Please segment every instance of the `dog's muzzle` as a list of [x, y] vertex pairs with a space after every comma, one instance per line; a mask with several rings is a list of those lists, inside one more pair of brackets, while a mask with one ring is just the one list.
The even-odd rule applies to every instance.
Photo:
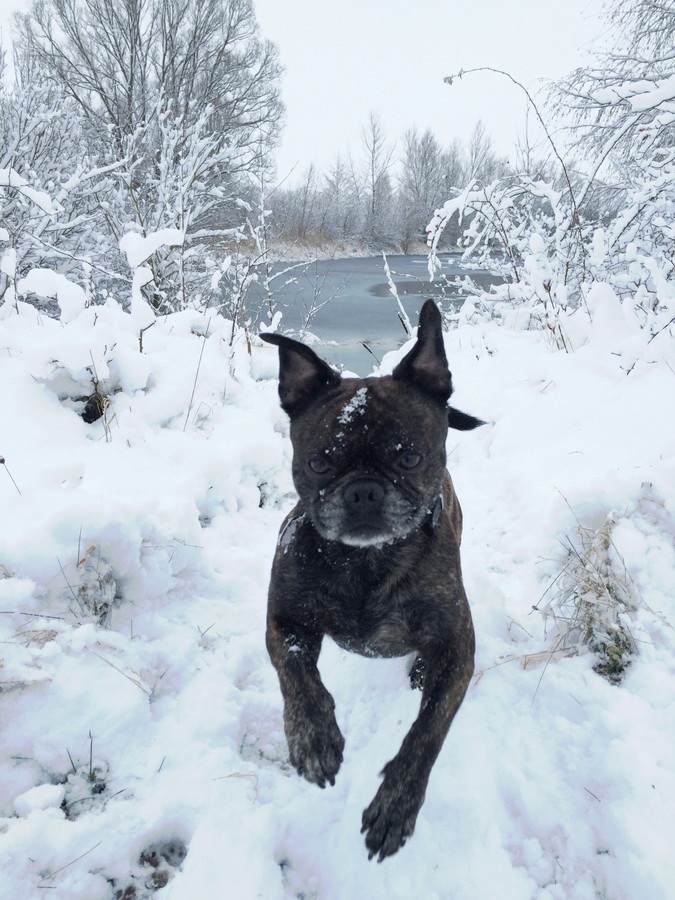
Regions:
[[343, 487], [341, 494], [343, 515], [340, 540], [345, 543], [356, 546], [367, 546], [380, 545], [393, 539], [391, 524], [388, 520], [386, 507], [387, 487], [375, 478], [361, 477], [352, 480]]
[[429, 505], [404, 494], [402, 490], [389, 484], [385, 479], [370, 475], [357, 475], [333, 491], [320, 494], [318, 502], [311, 506], [311, 519], [320, 534], [327, 540], [335, 540], [350, 546], [363, 547], [375, 547], [384, 545], [404, 537], [421, 525], [425, 517], [431, 514]]
[[361, 478], [351, 481], [343, 490], [343, 499], [346, 512], [352, 522], [371, 522], [381, 515], [385, 493], [385, 489], [376, 479]]

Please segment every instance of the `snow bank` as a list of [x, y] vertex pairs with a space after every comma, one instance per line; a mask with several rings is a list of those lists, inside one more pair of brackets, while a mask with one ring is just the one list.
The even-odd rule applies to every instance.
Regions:
[[[51, 320], [20, 303], [0, 320], [0, 506], [3, 522], [0, 553], [0, 898], [106, 900], [116, 897], [217, 898], [450, 898], [454, 900], [666, 897], [672, 892], [675, 776], [675, 600], [675, 439], [668, 411], [675, 363], [665, 342], [634, 349], [634, 334], [605, 293], [591, 299], [592, 313], [607, 326], [569, 355], [551, 352], [541, 334], [466, 324], [446, 337], [458, 407], [491, 421], [479, 431], [448, 436], [449, 464], [465, 514], [463, 567], [478, 634], [477, 675], [435, 767], [414, 836], [400, 853], [380, 866], [368, 861], [359, 831], [361, 813], [379, 785], [378, 771], [396, 751], [416, 713], [420, 696], [408, 688], [405, 660], [362, 660], [326, 642], [320, 665], [346, 739], [345, 761], [334, 788], [320, 791], [291, 772], [283, 733], [280, 691], [264, 647], [266, 589], [278, 526], [293, 502], [287, 422], [277, 403], [275, 349], [230, 344], [230, 322], [185, 311], [157, 321], [140, 336], [136, 321], [112, 303]], [[536, 610], [563, 563], [562, 541], [575, 539], [579, 525], [597, 528], [616, 511], [614, 541], [639, 601], [627, 615], [638, 650], [619, 686], [598, 675], [588, 647], [573, 656], [556, 655], [556, 628]], [[630, 376], [622, 369], [627, 346], [634, 360]], [[385, 358], [382, 370], [391, 370], [401, 351]]]

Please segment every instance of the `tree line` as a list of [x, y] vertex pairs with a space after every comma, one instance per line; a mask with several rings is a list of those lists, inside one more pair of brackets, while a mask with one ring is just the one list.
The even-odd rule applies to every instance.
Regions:
[[488, 182], [510, 170], [508, 159], [498, 156], [482, 122], [477, 122], [467, 146], [457, 139], [444, 148], [430, 128], [422, 132], [414, 126], [405, 132], [398, 151], [387, 137], [381, 119], [373, 112], [361, 133], [361, 145], [355, 156], [337, 156], [327, 172], [321, 173], [311, 164], [294, 188], [276, 190], [271, 200], [272, 218], [270, 233], [277, 238], [305, 245], [335, 244], [339, 246], [359, 245], [377, 252], [383, 249], [399, 248], [408, 253], [426, 241], [425, 227], [432, 212], [472, 177]]

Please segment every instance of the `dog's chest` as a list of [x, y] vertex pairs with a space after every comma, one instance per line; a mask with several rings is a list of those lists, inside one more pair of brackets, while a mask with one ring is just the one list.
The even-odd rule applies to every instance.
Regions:
[[[449, 605], [441, 601], [442, 593], [434, 587], [437, 574], [448, 587], [453, 575], [444, 568], [451, 554], [439, 552], [437, 539], [428, 532], [420, 530], [407, 540], [381, 548], [349, 548], [339, 543], [321, 540], [301, 509], [296, 509], [283, 526], [280, 535], [272, 582], [271, 609], [274, 615], [299, 623], [316, 632], [328, 635], [344, 648], [368, 656], [401, 656], [418, 649], [424, 641], [447, 630]], [[443, 563], [443, 572], [437, 573], [439, 558]]]
[[416, 643], [408, 610], [405, 589], [385, 577], [374, 582], [355, 573], [346, 584], [337, 579], [325, 584], [320, 609], [316, 610], [324, 631], [340, 645], [351, 651], [370, 656], [397, 656], [404, 655], [412, 650]]

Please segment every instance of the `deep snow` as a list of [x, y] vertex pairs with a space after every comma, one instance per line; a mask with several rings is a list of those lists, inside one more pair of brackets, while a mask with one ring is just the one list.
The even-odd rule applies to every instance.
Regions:
[[[139, 351], [139, 319], [115, 306], [64, 309], [63, 322], [46, 318], [24, 303], [0, 309], [0, 600], [0, 894], [1, 900], [132, 898], [271, 900], [277, 898], [475, 900], [668, 898], [675, 889], [675, 748], [675, 436], [672, 423], [675, 355], [666, 333], [650, 343], [628, 320], [610, 291], [596, 291], [593, 330], [578, 312], [566, 325], [576, 352], [553, 352], [539, 333], [466, 321], [445, 336], [459, 407], [491, 422], [474, 433], [448, 435], [448, 462], [465, 515], [463, 568], [478, 635], [477, 675], [434, 769], [415, 834], [402, 851], [380, 865], [368, 861], [360, 832], [361, 812], [374, 796], [382, 765], [394, 755], [417, 710], [420, 694], [409, 690], [405, 660], [365, 660], [325, 642], [320, 665], [346, 739], [345, 760], [334, 787], [321, 791], [289, 770], [279, 688], [264, 647], [265, 591], [279, 524], [293, 502], [287, 421], [277, 404], [276, 349], [230, 342], [230, 322], [187, 311], [168, 316], [144, 331]], [[622, 614], [639, 651], [618, 686], [595, 672], [593, 653], [559, 654], [557, 624], [537, 611], [556, 595], [550, 585], [564, 565], [564, 543], [577, 541], [579, 525], [596, 530], [614, 513], [613, 554], [631, 587], [634, 604]], [[104, 417], [88, 425], [78, 415], [96, 386], [107, 401]], [[403, 350], [386, 356], [381, 371], [390, 371]]]

